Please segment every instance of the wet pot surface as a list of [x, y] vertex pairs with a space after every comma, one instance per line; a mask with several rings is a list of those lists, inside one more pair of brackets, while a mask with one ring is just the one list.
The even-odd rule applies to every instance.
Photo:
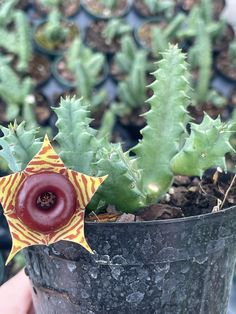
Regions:
[[100, 313], [127, 314], [131, 313], [164, 314], [223, 314], [227, 312], [228, 299], [236, 252], [235, 242], [236, 224], [236, 206], [217, 213], [165, 221], [126, 223], [87, 223], [85, 231], [88, 242], [94, 251], [94, 255], [90, 255], [81, 247], [75, 244], [67, 242], [59, 242], [49, 247], [41, 246], [32, 247], [26, 251], [27, 265], [27, 271], [34, 285], [34, 302], [37, 314], [66, 313], [91, 314]]

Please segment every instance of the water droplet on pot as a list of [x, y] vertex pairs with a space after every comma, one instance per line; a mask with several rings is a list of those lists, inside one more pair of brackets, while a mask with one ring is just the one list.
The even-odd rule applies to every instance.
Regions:
[[144, 293], [142, 293], [138, 291], [136, 292], [134, 292], [126, 297], [126, 301], [129, 303], [133, 303], [138, 304], [142, 301], [144, 297]]
[[67, 268], [68, 268], [70, 272], [72, 272], [76, 269], [76, 265], [74, 263], [68, 262], [67, 263]]

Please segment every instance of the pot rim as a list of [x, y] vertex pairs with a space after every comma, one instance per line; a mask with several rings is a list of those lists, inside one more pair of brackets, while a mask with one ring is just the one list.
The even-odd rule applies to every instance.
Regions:
[[148, 221], [142, 221], [122, 222], [95, 222], [85, 221], [85, 225], [92, 226], [96, 225], [107, 226], [112, 226], [117, 225], [115, 226], [124, 225], [138, 225], [153, 225], [158, 224], [156, 225], [171, 224], [175, 224], [187, 222], [192, 221], [196, 221], [208, 219], [216, 219], [220, 217], [222, 217], [222, 221], [224, 220], [223, 216], [228, 215], [234, 210], [236, 215], [236, 205], [234, 205], [227, 208], [214, 213], [210, 212], [210, 213], [203, 214], [192, 216], [180, 218], [164, 219]]

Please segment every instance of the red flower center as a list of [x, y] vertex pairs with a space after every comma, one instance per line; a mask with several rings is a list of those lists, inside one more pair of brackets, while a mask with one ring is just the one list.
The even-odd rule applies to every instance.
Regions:
[[35, 174], [26, 178], [19, 190], [16, 197], [16, 203], [15, 210], [18, 217], [23, 223], [31, 229], [37, 231], [44, 233], [49, 233], [58, 229], [66, 225], [74, 214], [76, 209], [76, 193], [73, 186], [66, 176], [57, 173], [49, 172], [45, 172], [41, 173]]

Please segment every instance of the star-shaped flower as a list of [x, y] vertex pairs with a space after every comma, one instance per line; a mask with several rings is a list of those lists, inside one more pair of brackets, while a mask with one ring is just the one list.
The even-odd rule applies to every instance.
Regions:
[[79, 244], [92, 253], [92, 251], [87, 242], [84, 235], [84, 218], [85, 208], [98, 188], [107, 177], [92, 177], [66, 168], [64, 164], [51, 145], [46, 135], [41, 149], [28, 164], [25, 170], [0, 178], [0, 201], [4, 209], [4, 213], [8, 222], [12, 238], [12, 248], [7, 260], [6, 264], [21, 250], [29, 246], [42, 244], [47, 245], [63, 240], [71, 241]]

